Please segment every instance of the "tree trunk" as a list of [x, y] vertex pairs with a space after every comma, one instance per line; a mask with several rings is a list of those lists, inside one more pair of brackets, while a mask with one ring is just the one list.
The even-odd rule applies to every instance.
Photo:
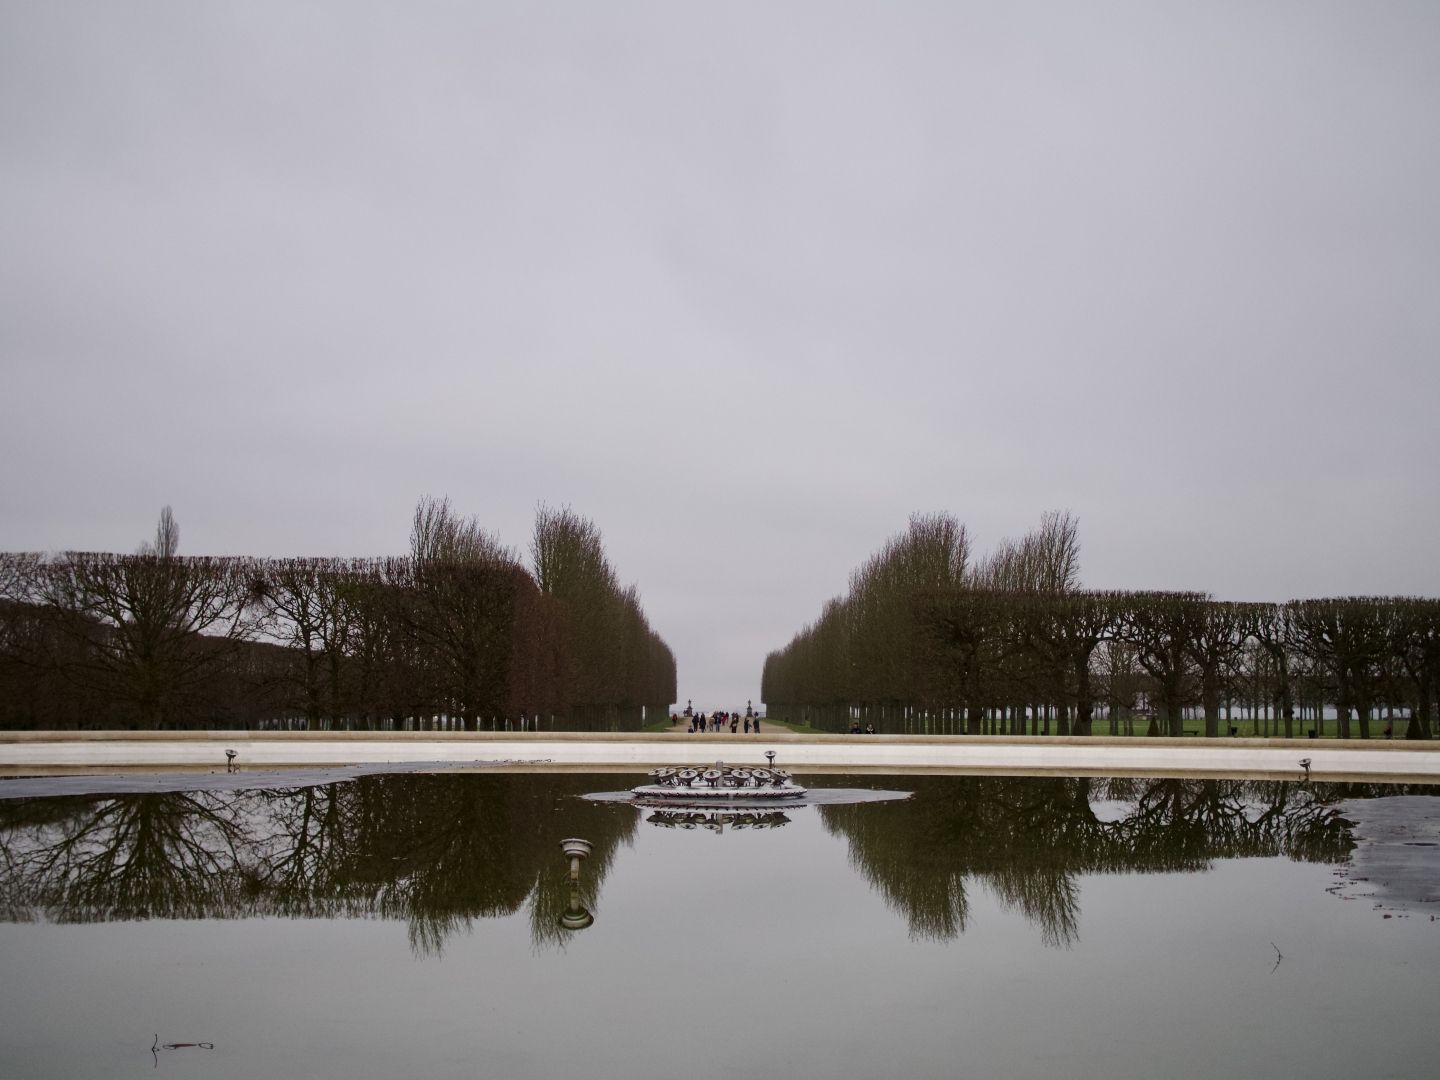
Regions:
[[1214, 668], [1207, 666], [1202, 671], [1202, 697], [1204, 713], [1205, 733], [1206, 738], [1216, 738], [1219, 734], [1219, 703], [1220, 695], [1218, 675]]
[[1076, 715], [1073, 733], [1079, 736], [1088, 736], [1092, 734], [1094, 704], [1091, 687], [1088, 657], [1076, 663], [1076, 682], [1077, 688]]
[[1428, 722], [1431, 709], [1430, 692], [1428, 681], [1421, 679], [1417, 688], [1417, 696], [1406, 731], [1406, 739], [1427, 739], [1430, 735]]
[[1178, 738], [1183, 736], [1184, 717], [1180, 691], [1180, 671], [1171, 672], [1165, 682], [1163, 707], [1166, 720], [1166, 729], [1170, 737]]

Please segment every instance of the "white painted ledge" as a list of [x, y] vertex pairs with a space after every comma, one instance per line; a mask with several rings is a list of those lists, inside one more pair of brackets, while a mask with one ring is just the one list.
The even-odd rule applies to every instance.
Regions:
[[1440, 744], [1325, 740], [1044, 738], [792, 735], [765, 736], [609, 734], [447, 734], [287, 733], [278, 735], [235, 732], [155, 733], [80, 732], [76, 733], [0, 733], [0, 769], [10, 773], [79, 768], [212, 767], [225, 764], [225, 749], [235, 749], [237, 767], [433, 762], [455, 763], [501, 762], [520, 767], [643, 768], [669, 764], [766, 764], [765, 751], [775, 750], [777, 764], [792, 770], [806, 768], [1064, 774], [1163, 774], [1299, 776], [1301, 758], [1309, 758], [1312, 778], [1377, 778], [1440, 783]]

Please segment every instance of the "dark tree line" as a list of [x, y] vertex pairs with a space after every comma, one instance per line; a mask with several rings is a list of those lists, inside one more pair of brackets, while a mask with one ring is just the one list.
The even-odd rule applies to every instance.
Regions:
[[81, 552], [0, 554], [0, 725], [10, 728], [131, 727], [135, 728], [248, 727], [391, 729], [635, 729], [646, 715], [663, 714], [676, 697], [674, 655], [648, 624], [634, 588], [620, 588], [595, 526], [567, 509], [539, 511], [532, 546], [534, 573], [474, 521], [453, 514], [447, 500], [426, 499], [416, 508], [409, 556], [371, 559], [186, 557], [178, 554], [178, 529], [166, 508], [155, 540], [133, 555]]
[[1440, 678], [1440, 599], [1352, 597], [1272, 603], [1227, 603], [1196, 592], [1094, 592], [1078, 588], [1078, 538], [1074, 519], [1067, 514], [1049, 514], [1037, 531], [972, 564], [966, 530], [948, 515], [916, 516], [908, 529], [852, 575], [848, 595], [828, 602], [819, 619], [765, 661], [761, 693], [771, 716], [835, 731], [872, 723], [877, 731], [949, 734], [1227, 734], [1241, 716], [1250, 731], [1287, 738], [1308, 732], [1365, 738], [1382, 731], [1417, 739], [1433, 737]]

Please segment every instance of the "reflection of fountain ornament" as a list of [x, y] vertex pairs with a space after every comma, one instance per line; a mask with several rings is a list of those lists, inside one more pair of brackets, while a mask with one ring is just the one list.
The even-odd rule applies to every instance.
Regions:
[[715, 802], [748, 801], [771, 801], [797, 799], [807, 794], [807, 789], [794, 784], [790, 774], [784, 770], [758, 767], [729, 766], [717, 761], [712, 768], [700, 769], [683, 766], [658, 768], [647, 773], [652, 783], [633, 788], [631, 793], [640, 800], [667, 803], [709, 804]]
[[568, 910], [559, 917], [559, 925], [566, 930], [576, 930], [583, 929], [593, 924], [594, 920], [593, 914], [583, 906], [580, 895], [579, 878], [580, 862], [592, 852], [592, 845], [587, 841], [576, 837], [561, 841], [562, 852], [569, 858], [569, 877], [570, 889]]
[[717, 808], [658, 809], [645, 820], [650, 823], [661, 827], [687, 829], [705, 828], [717, 832], [722, 832], [728, 827], [735, 830], [748, 829], [779, 828], [792, 820], [779, 810], [724, 810]]

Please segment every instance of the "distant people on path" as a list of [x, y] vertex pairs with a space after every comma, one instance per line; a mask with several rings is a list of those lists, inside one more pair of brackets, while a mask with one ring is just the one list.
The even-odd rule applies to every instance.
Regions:
[[865, 734], [872, 735], [876, 734], [876, 730], [873, 725], [873, 723], [867, 723], [865, 730]]
[[687, 733], [724, 733], [727, 729], [732, 734], [740, 734], [742, 727], [745, 734], [759, 734], [761, 729], [761, 716], [757, 713], [753, 713], [753, 707], [747, 707], [745, 716], [738, 708], [734, 711], [718, 710], [710, 714], [694, 709], [687, 702], [687, 711], [677, 714], [672, 712], [671, 719], [672, 727], [677, 727], [681, 716], [688, 717]]

